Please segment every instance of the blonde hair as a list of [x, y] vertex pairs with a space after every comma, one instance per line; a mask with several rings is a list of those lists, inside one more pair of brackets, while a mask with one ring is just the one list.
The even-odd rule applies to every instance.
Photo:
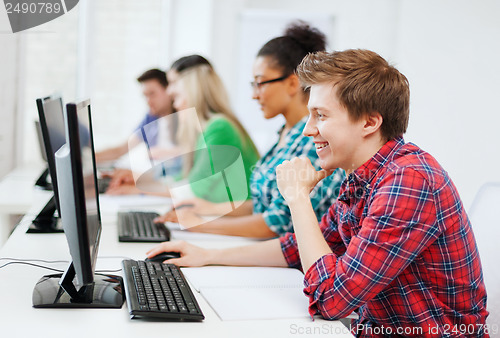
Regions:
[[[245, 129], [234, 114], [231, 109], [227, 93], [221, 79], [210, 65], [204, 64], [192, 67], [180, 73], [177, 84], [186, 97], [188, 107], [194, 107], [203, 131], [208, 121], [214, 114], [223, 116], [233, 123], [241, 133], [242, 141], [244, 145], [250, 142], [255, 151], [257, 151], [254, 145]], [[198, 126], [198, 121], [186, 118], [179, 118], [179, 126], [177, 134], [177, 141], [180, 146], [185, 149], [189, 149], [191, 154], [184, 162], [183, 172], [185, 176], [193, 166], [193, 153], [200, 132]]]

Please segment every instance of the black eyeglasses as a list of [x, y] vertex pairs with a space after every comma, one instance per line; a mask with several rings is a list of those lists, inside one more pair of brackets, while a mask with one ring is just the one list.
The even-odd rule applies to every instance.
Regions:
[[282, 76], [278, 78], [273, 79], [260, 82], [252, 81], [250, 84], [254, 90], [260, 89], [262, 85], [275, 82], [282, 81], [289, 77], [289, 75], [285, 75], [287, 76]]

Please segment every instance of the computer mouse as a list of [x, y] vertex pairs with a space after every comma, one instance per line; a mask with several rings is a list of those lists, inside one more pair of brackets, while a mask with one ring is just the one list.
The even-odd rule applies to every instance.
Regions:
[[179, 252], [164, 252], [150, 258], [146, 258], [145, 261], [158, 262], [160, 263], [166, 260], [172, 259], [173, 258], [177, 258], [181, 257], [181, 256]]

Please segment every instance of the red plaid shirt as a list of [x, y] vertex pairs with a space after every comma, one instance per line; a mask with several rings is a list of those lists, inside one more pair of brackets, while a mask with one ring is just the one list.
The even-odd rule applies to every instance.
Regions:
[[[482, 330], [486, 317], [486, 294], [478, 251], [469, 220], [455, 187], [447, 174], [432, 156], [411, 143], [405, 144], [401, 137], [386, 143], [377, 154], [354, 172], [344, 181], [337, 200], [323, 217], [320, 226], [324, 236], [332, 251], [315, 262], [305, 274], [305, 293], [310, 299], [309, 310], [312, 316], [317, 313], [328, 319], [343, 318], [356, 309], [360, 317], [353, 325], [352, 332], [362, 337], [397, 336], [434, 337], [488, 337]], [[289, 266], [300, 268], [300, 259], [294, 233], [281, 237], [282, 250]]]

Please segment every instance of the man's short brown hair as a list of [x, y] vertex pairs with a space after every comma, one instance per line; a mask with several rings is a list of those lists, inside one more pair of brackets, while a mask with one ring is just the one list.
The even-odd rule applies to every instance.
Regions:
[[168, 84], [168, 82], [166, 74], [164, 71], [154, 68], [155, 69], [150, 69], [146, 71], [136, 79], [140, 83], [151, 80], [156, 80], [165, 88], [167, 88]]
[[376, 112], [380, 113], [383, 118], [381, 129], [382, 136], [387, 140], [403, 135], [407, 129], [409, 117], [409, 84], [407, 78], [375, 52], [359, 49], [334, 52], [319, 52], [308, 54], [297, 68], [297, 74], [303, 85], [307, 87], [315, 84], [330, 83], [337, 87], [337, 93], [339, 101], [347, 110], [352, 120], [356, 121], [364, 115]]

